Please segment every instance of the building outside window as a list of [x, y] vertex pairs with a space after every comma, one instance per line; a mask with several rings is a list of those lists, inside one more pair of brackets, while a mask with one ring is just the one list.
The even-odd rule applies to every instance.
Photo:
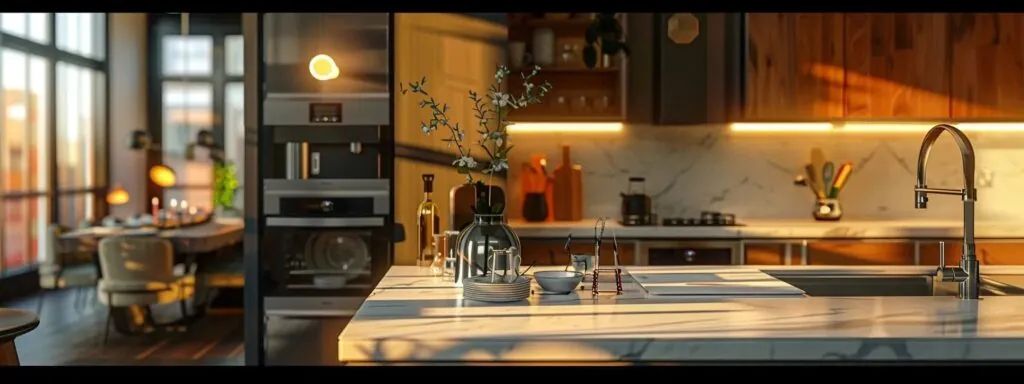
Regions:
[[25, 271], [47, 257], [46, 228], [51, 222], [74, 228], [83, 222], [97, 220], [103, 207], [99, 206], [106, 189], [106, 54], [107, 30], [105, 13], [0, 13], [0, 153], [0, 277]]
[[216, 143], [223, 148], [226, 162], [234, 166], [240, 187], [234, 196], [235, 207], [241, 209], [244, 165], [244, 98], [243, 73], [244, 61], [240, 14], [189, 14], [188, 33], [183, 35], [181, 15], [177, 14], [150, 14], [153, 39], [151, 43], [158, 47], [150, 61], [151, 70], [159, 80], [151, 86], [151, 97], [160, 100], [150, 111], [150, 119], [159, 130], [158, 136], [163, 153], [160, 161], [174, 170], [177, 175], [177, 185], [163, 190], [162, 199], [188, 200], [190, 206], [213, 211], [213, 162], [196, 150], [189, 157], [189, 146], [195, 142], [200, 131], [212, 131]]

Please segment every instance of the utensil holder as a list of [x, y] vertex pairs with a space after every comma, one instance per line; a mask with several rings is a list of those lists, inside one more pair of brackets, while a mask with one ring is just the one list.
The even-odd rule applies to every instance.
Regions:
[[826, 198], [824, 199], [817, 199], [813, 213], [814, 220], [823, 221], [839, 221], [843, 213], [840, 201], [836, 198]]

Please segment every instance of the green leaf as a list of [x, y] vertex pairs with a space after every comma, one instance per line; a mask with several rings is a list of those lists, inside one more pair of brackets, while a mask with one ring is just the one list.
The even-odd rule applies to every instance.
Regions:
[[582, 52], [584, 64], [591, 69], [595, 68], [597, 64], [597, 52], [593, 45], [589, 45], [584, 48]]

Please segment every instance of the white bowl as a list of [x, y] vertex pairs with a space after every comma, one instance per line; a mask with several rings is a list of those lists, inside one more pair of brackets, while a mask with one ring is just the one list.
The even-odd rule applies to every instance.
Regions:
[[584, 275], [582, 272], [570, 271], [539, 271], [534, 273], [534, 277], [538, 284], [543, 289], [548, 292], [565, 294], [574, 291], [583, 280]]

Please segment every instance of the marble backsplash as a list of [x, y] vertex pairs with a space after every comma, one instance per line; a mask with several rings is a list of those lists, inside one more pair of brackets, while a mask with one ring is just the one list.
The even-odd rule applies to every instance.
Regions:
[[[509, 185], [510, 217], [521, 218], [519, 165], [535, 153], [547, 154], [551, 171], [560, 163], [560, 145], [570, 145], [574, 162], [582, 165], [584, 173], [584, 217], [619, 217], [619, 192], [626, 191], [629, 176], [646, 177], [646, 192], [652, 196], [655, 214], [661, 217], [694, 217], [703, 209], [736, 214], [738, 222], [747, 219], [810, 219], [815, 197], [808, 188], [794, 185], [794, 178], [809, 161], [811, 148], [819, 146], [836, 166], [852, 161], [855, 169], [840, 196], [846, 219], [863, 220], [960, 219], [962, 214], [960, 200], [954, 196], [931, 196], [928, 210], [915, 209], [913, 203], [917, 156], [924, 133], [731, 133], [725, 125], [675, 126], [632, 125], [617, 133], [514, 133]], [[969, 133], [976, 150], [978, 191], [977, 219], [989, 221], [1017, 221], [1024, 218], [1024, 133]], [[928, 173], [928, 187], [961, 189], [963, 185], [960, 156], [952, 139], [945, 135], [933, 148]]]

